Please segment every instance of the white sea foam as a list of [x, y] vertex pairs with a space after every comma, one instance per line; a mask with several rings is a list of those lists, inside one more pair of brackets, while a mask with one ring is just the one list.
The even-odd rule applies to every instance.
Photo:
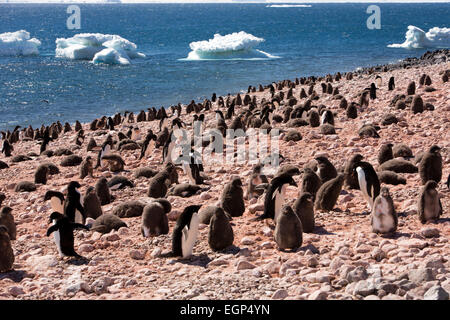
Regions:
[[272, 8], [287, 8], [298, 7], [307, 8], [312, 7], [311, 5], [295, 4], [297, 5], [281, 4], [276, 4], [272, 5], [268, 5], [265, 7]]
[[20, 56], [39, 55], [39, 47], [41, 43], [38, 39], [30, 37], [30, 33], [24, 30], [13, 32], [9, 32], [0, 34], [0, 56]]
[[94, 63], [119, 64], [126, 65], [131, 63], [130, 59], [140, 58], [144, 58], [145, 54], [137, 52], [137, 46], [132, 42], [117, 35], [99, 34], [89, 34], [78, 34], [71, 38], [58, 38], [56, 41], [56, 48], [55, 52], [57, 57], [60, 57], [75, 60], [90, 60]]
[[407, 32], [405, 36], [406, 40], [400, 44], [391, 44], [387, 47], [396, 48], [404, 48], [408, 49], [423, 48], [446, 48], [450, 47], [450, 28], [443, 28], [435, 27], [428, 30], [430, 31], [426, 32], [417, 27], [410, 25]]

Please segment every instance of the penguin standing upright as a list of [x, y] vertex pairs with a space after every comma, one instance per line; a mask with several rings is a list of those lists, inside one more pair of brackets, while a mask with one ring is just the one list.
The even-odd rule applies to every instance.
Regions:
[[7, 139], [4, 139], [2, 145], [1, 153], [4, 153], [6, 158], [11, 156], [11, 152], [15, 149], [13, 147]]
[[63, 193], [56, 191], [48, 190], [50, 191], [47, 191], [44, 197], [44, 201], [46, 201], [50, 200], [52, 211], [53, 212], [58, 212], [62, 214], [64, 213], [64, 198], [65, 200]]
[[101, 177], [97, 182], [95, 186], [95, 190], [99, 199], [101, 203], [101, 205], [105, 205], [111, 203], [112, 199], [107, 180], [105, 177]]
[[380, 183], [377, 174], [371, 164], [367, 162], [359, 161], [355, 166], [354, 172], [357, 174], [358, 179], [359, 187], [362, 192], [364, 197], [368, 203], [371, 211], [373, 207], [373, 203], [375, 199], [379, 195], [380, 191]]
[[7, 272], [11, 270], [15, 259], [13, 250], [11, 244], [11, 240], [9, 236], [7, 227], [3, 225], [0, 225], [0, 273]]
[[302, 184], [301, 191], [304, 193], [310, 193], [313, 197], [314, 198], [322, 183], [320, 177], [310, 168], [306, 167], [303, 169]]
[[380, 165], [387, 161], [388, 161], [394, 158], [393, 153], [393, 148], [392, 150], [393, 145], [392, 143], [388, 143], [381, 146], [381, 147], [378, 154], [378, 162]]
[[395, 79], [392, 75], [392, 77], [390, 77], [388, 85], [388, 90], [391, 91], [395, 89]]
[[0, 225], [3, 225], [7, 227], [10, 240], [15, 240], [16, 238], [17, 231], [16, 230], [16, 225], [14, 219], [14, 217], [11, 212], [12, 212], [12, 208], [6, 206], [1, 209], [0, 214]]
[[326, 182], [320, 187], [317, 193], [314, 206], [315, 210], [322, 210], [329, 211], [333, 210], [342, 189], [344, 182], [344, 174], [339, 174], [337, 177]]
[[[142, 159], [144, 156], [148, 156], [153, 150], [155, 146], [154, 144], [156, 141], [156, 136], [151, 129], [149, 129], [142, 145], [141, 150], [140, 158], [138, 159]], [[151, 144], [151, 142], [153, 139], [153, 144]]]
[[195, 244], [197, 238], [198, 232], [198, 227], [199, 223], [198, 212], [201, 206], [199, 205], [192, 205], [187, 207], [186, 207], [182, 213], [177, 220], [172, 236], [172, 249], [171, 256], [174, 256], [186, 258], [192, 255], [192, 250]]
[[418, 204], [418, 209], [419, 219], [422, 224], [426, 223], [427, 221], [434, 220], [438, 219], [443, 212], [442, 205], [439, 195], [438, 191], [436, 189], [438, 184], [433, 180], [429, 180], [423, 187], [419, 195]]
[[182, 163], [182, 168], [184, 172], [188, 177], [190, 183], [195, 184], [201, 184], [204, 182], [202, 177], [200, 173], [204, 171], [203, 164], [202, 166], [201, 159], [201, 155], [197, 152], [196, 152], [192, 149], [191, 148], [191, 152], [188, 154], [187, 159], [181, 161]]
[[64, 207], [64, 215], [67, 216], [70, 222], [84, 223], [85, 217], [84, 207], [82, 206], [81, 193], [76, 189], [81, 187], [77, 181], [71, 181], [67, 188], [68, 192], [65, 200]]
[[103, 213], [100, 200], [95, 191], [94, 187], [89, 187], [86, 191], [83, 201], [83, 207], [85, 211], [85, 216], [90, 218], [95, 219], [102, 215]]
[[274, 234], [275, 240], [280, 250], [284, 250], [289, 249], [294, 250], [300, 247], [302, 244], [303, 233], [302, 228], [302, 224], [299, 218], [295, 213], [290, 206], [284, 205], [280, 213], [276, 219], [276, 225]]
[[109, 155], [112, 149], [113, 145], [112, 136], [110, 135], [108, 135], [106, 139], [102, 145], [101, 148], [98, 153], [96, 168], [100, 167], [104, 167], [103, 166], [102, 160], [104, 156]]
[[281, 213], [282, 206], [284, 203], [285, 196], [287, 185], [298, 187], [296, 183], [293, 179], [291, 175], [287, 174], [283, 174], [272, 179], [267, 190], [264, 203], [264, 213], [260, 216], [255, 219], [260, 220], [270, 218], [276, 220], [277, 216]]
[[322, 184], [336, 177], [337, 175], [337, 171], [333, 164], [329, 161], [327, 157], [323, 156], [319, 156], [314, 159], [317, 161], [318, 165], [317, 174], [320, 178], [322, 182]]
[[303, 192], [305, 193], [300, 194], [298, 198], [294, 203], [294, 211], [300, 219], [302, 226], [303, 232], [309, 233], [313, 232], [315, 227], [314, 206], [314, 196], [307, 192]]
[[421, 179], [422, 185], [426, 184], [430, 179], [438, 183], [439, 183], [442, 177], [442, 157], [440, 153], [441, 148], [437, 145], [433, 145], [428, 152], [424, 154], [418, 166], [419, 170], [419, 174]]
[[[157, 199], [160, 201], [153, 201], [149, 204], [144, 207], [142, 215], [141, 230], [142, 236], [145, 237], [158, 236], [162, 234], [166, 234], [169, 232], [169, 228], [167, 214], [171, 207], [170, 202], [164, 199]], [[167, 204], [162, 203], [163, 200]]]
[[71, 222], [67, 216], [64, 216], [57, 212], [53, 212], [50, 217], [50, 220], [53, 224], [47, 231], [46, 235], [49, 236], [55, 231], [55, 243], [57, 247], [59, 253], [61, 257], [68, 256], [74, 256], [78, 258], [82, 257], [75, 252], [74, 245], [74, 238], [73, 233], [74, 229], [82, 229], [89, 230], [89, 228], [82, 224]]
[[233, 244], [234, 238], [233, 230], [230, 223], [228, 218], [222, 208], [217, 208], [213, 213], [210, 219], [210, 226], [208, 236], [208, 243], [211, 248], [216, 251], [225, 249]]
[[239, 177], [235, 177], [227, 184], [223, 190], [220, 201], [220, 205], [224, 210], [227, 213], [231, 216], [234, 217], [242, 216], [245, 211], [245, 205], [243, 195], [242, 182]]
[[388, 233], [395, 232], [397, 228], [398, 220], [397, 214], [388, 188], [384, 187], [381, 190], [380, 195], [375, 199], [371, 215], [371, 223], [373, 232], [383, 234]]
[[258, 188], [258, 186], [264, 185], [264, 186], [268, 184], [268, 180], [266, 176], [262, 173], [262, 164], [256, 164], [252, 170], [252, 173], [249, 179], [247, 190], [247, 199], [249, 200], [253, 198], [257, 198], [263, 194], [264, 190], [264, 188]]

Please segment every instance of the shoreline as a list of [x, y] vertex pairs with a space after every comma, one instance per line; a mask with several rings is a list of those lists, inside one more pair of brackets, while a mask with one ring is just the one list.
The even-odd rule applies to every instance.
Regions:
[[[234, 175], [241, 178], [245, 190], [252, 173], [252, 166], [247, 163], [204, 166], [204, 172], [210, 178], [202, 191], [190, 197], [166, 196], [173, 209], [168, 214], [170, 233], [145, 239], [141, 234], [141, 216], [120, 217], [128, 226], [105, 234], [83, 230], [75, 232], [75, 249], [87, 262], [72, 265], [59, 257], [52, 237], [45, 237], [52, 208], [43, 195], [50, 190], [63, 190], [71, 180], [78, 181], [82, 195], [101, 178], [111, 179], [119, 174], [132, 181], [134, 187], [110, 191], [115, 197], [114, 202], [100, 207], [103, 214], [114, 214], [119, 206], [129, 201], [137, 201], [143, 205], [152, 200], [146, 195], [151, 178], [135, 177], [138, 169], [147, 168], [158, 172], [163, 168], [161, 147], [147, 157], [139, 160], [140, 150], [112, 150], [124, 159], [125, 170], [115, 174], [106, 168], [94, 169], [93, 176], [80, 177], [80, 165], [67, 167], [60, 165], [67, 156], [32, 156], [30, 160], [16, 162], [0, 153], [0, 160], [8, 164], [10, 168], [1, 169], [0, 192], [6, 196], [1, 206], [10, 206], [17, 226], [17, 239], [11, 243], [15, 254], [14, 271], [0, 277], [0, 299], [173, 299], [194, 300], [210, 299], [367, 300], [371, 299], [396, 300], [422, 300], [431, 288], [437, 286], [450, 293], [450, 220], [448, 216], [450, 205], [450, 190], [444, 185], [450, 172], [450, 82], [442, 82], [442, 74], [450, 69], [450, 61], [434, 64], [432, 56], [404, 68], [402, 64], [385, 72], [363, 70], [351, 79], [328, 82], [339, 94], [322, 93], [321, 80], [315, 83], [316, 96], [299, 98], [302, 89], [308, 92], [309, 84], [296, 85], [292, 92], [299, 106], [317, 96], [314, 106], [325, 105], [334, 115], [336, 134], [324, 134], [320, 127], [274, 121], [270, 126], [284, 130], [279, 140], [280, 152], [285, 158], [284, 163], [303, 170], [317, 156], [326, 155], [338, 171], [342, 170], [350, 157], [359, 152], [378, 171], [378, 152], [383, 143], [406, 144], [416, 156], [436, 143], [442, 148], [443, 176], [437, 190], [441, 195], [444, 214], [436, 223], [420, 224], [417, 214], [417, 200], [422, 187], [418, 173], [400, 173], [406, 184], [388, 185], [399, 217], [398, 231], [391, 237], [383, 237], [372, 232], [367, 204], [359, 190], [343, 189], [332, 211], [315, 211], [316, 227], [312, 233], [303, 233], [302, 247], [294, 252], [281, 252], [274, 241], [275, 226], [273, 222], [252, 221], [264, 209], [264, 197], [244, 201], [245, 213], [231, 221], [234, 237], [233, 245], [223, 251], [213, 251], [208, 244], [209, 225], [201, 224], [192, 257], [186, 260], [161, 258], [161, 254], [171, 249], [171, 237], [177, 218], [187, 205], [201, 204], [205, 207], [218, 204], [225, 186]], [[129, 126], [138, 127], [143, 138], [149, 129], [159, 133], [159, 120], [129, 123], [125, 120], [114, 132], [104, 129], [90, 130], [90, 123], [84, 123], [85, 138], [81, 146], [75, 145], [76, 131], [62, 132], [47, 148], [51, 150], [66, 149], [85, 160], [88, 155], [97, 160], [97, 151], [87, 151], [87, 144], [92, 138], [99, 147], [110, 132], [117, 141], [119, 132], [126, 133]], [[435, 108], [415, 115], [410, 108], [398, 109], [391, 104], [396, 95], [405, 94], [410, 81], [416, 81], [416, 93]], [[361, 92], [376, 80], [377, 74], [383, 78], [375, 100], [370, 100], [368, 107], [358, 106], [356, 119], [349, 118], [336, 96], [340, 95], [349, 102], [358, 102]], [[36, 191], [16, 193], [15, 188], [21, 181], [32, 181], [37, 167], [46, 162], [51, 162], [59, 168], [60, 173], [48, 176], [47, 184], [35, 184]], [[38, 154], [40, 146], [35, 140], [15, 142], [12, 156]], [[288, 187], [285, 203], [292, 206], [301, 189], [302, 174], [293, 177], [299, 187]], [[367, 122], [379, 127], [379, 138], [361, 137], [357, 131]], [[285, 86], [281, 90], [286, 95], [273, 113], [281, 117], [290, 102], [286, 97], [289, 88]], [[215, 126], [215, 103], [209, 111], [203, 111], [207, 129]], [[262, 100], [271, 101], [270, 90], [256, 92], [257, 110], [262, 106]], [[184, 107], [181, 118], [190, 128], [195, 112], [186, 115]], [[422, 74], [430, 75], [431, 85], [418, 85]], [[300, 134], [300, 140], [285, 141], [289, 132]], [[396, 86], [393, 91], [387, 90], [388, 79], [394, 76]], [[180, 171], [179, 183], [189, 182], [187, 175]], [[385, 123], [388, 115], [394, 115], [397, 122]], [[248, 107], [236, 106], [236, 115]], [[232, 118], [225, 122], [230, 126]]]

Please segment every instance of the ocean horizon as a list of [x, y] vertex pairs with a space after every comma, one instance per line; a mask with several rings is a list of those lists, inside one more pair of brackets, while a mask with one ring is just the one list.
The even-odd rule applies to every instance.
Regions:
[[[415, 26], [426, 32], [433, 27], [446, 28], [450, 14], [450, 3], [378, 3], [381, 10], [381, 29], [368, 29], [366, 22], [370, 14], [366, 13], [368, 3], [326, 4], [313, 3], [308, 6], [273, 6], [266, 3], [249, 4], [78, 4], [81, 11], [81, 28], [70, 30], [66, 26], [68, 4], [1, 4], [0, 9], [0, 34], [24, 30], [40, 42], [38, 54], [23, 56], [2, 56], [0, 49], [0, 130], [29, 125], [38, 126], [56, 121], [72, 123], [76, 120], [87, 122], [94, 118], [119, 112], [145, 110], [150, 107], [169, 107], [180, 102], [186, 104], [192, 100], [201, 101], [215, 93], [219, 95], [234, 94], [246, 89], [249, 85], [267, 84], [275, 81], [305, 76], [351, 71], [358, 68], [396, 62], [407, 57], [417, 57], [437, 47], [410, 48], [388, 46], [403, 43], [409, 26]], [[136, 45], [135, 51], [141, 57], [122, 59], [123, 65], [103, 63], [112, 56], [101, 57], [96, 64], [89, 59], [78, 60], [56, 54], [56, 39], [69, 39], [80, 33], [116, 35]]]

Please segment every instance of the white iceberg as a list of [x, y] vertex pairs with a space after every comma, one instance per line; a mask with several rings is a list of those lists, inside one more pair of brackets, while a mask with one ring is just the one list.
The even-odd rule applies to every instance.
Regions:
[[30, 37], [30, 33], [24, 30], [13, 32], [9, 32], [0, 34], [0, 56], [22, 56], [39, 55], [39, 47], [41, 43], [38, 39]]
[[406, 40], [400, 44], [391, 44], [387, 47], [396, 48], [404, 48], [408, 49], [425, 48], [446, 48], [450, 47], [450, 28], [443, 28], [435, 27], [428, 30], [430, 31], [426, 32], [415, 26], [409, 25], [405, 36]]
[[253, 48], [266, 40], [259, 38], [243, 31], [230, 34], [223, 36], [219, 34], [215, 34], [213, 39], [189, 43], [192, 51], [188, 55], [187, 60], [205, 60], [228, 59], [257, 59], [278, 58], [262, 51]]
[[75, 60], [90, 60], [94, 63], [116, 64], [127, 65], [131, 63], [130, 59], [141, 58], [145, 58], [145, 54], [138, 52], [136, 44], [117, 35], [99, 34], [101, 33], [90, 34], [86, 33], [84, 34], [78, 34], [71, 38], [58, 38], [56, 41], [56, 57], [60, 57]]

